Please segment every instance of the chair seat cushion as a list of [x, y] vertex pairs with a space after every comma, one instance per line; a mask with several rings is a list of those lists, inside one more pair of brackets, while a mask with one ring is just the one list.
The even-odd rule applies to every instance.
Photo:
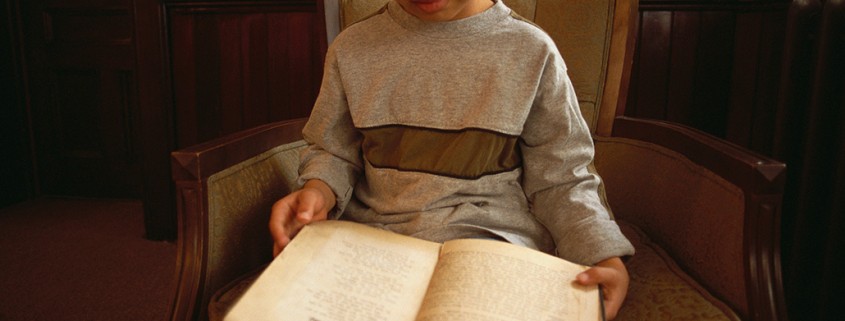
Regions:
[[[616, 320], [621, 321], [662, 320], [739, 320], [735, 313], [724, 303], [714, 297], [680, 269], [666, 253], [649, 239], [638, 227], [619, 220], [619, 226], [635, 247], [637, 253], [625, 262], [630, 275], [630, 284], [627, 298]], [[222, 320], [228, 310], [244, 293], [267, 266], [263, 266], [229, 283], [214, 294], [208, 306], [209, 320]]]
[[617, 221], [622, 231], [635, 247], [636, 254], [628, 259], [626, 263], [630, 278], [628, 294], [616, 320], [620, 321], [649, 320], [740, 320], [736, 314], [723, 302], [715, 298], [705, 289], [678, 267], [668, 254], [655, 244], [651, 242], [644, 232], [635, 226], [622, 221]]

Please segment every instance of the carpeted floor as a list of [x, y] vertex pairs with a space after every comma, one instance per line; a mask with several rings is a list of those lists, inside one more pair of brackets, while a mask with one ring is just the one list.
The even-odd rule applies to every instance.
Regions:
[[100, 200], [44, 198], [0, 209], [0, 321], [31, 320], [107, 320], [142, 321], [167, 319], [174, 288], [176, 246], [172, 243], [144, 240], [143, 210], [140, 201], [124, 200]]

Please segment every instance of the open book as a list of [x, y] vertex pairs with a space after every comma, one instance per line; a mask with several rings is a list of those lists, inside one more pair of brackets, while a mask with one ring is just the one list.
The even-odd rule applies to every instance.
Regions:
[[226, 321], [294, 320], [299, 321], [362, 320], [402, 321], [407, 320], [603, 320], [598, 287], [585, 287], [574, 283], [576, 275], [588, 268], [541, 252], [498, 241], [471, 239], [449, 241], [443, 244], [418, 239], [346, 221], [325, 221], [306, 226], [276, 259], [272, 262], [228, 313]]

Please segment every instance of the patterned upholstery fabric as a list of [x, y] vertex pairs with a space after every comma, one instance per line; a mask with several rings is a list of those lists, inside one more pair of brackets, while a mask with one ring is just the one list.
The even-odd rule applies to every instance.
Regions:
[[303, 141], [279, 146], [209, 177], [207, 184], [209, 198], [208, 213], [208, 263], [204, 282], [209, 289], [217, 289], [246, 272], [272, 260], [272, 242], [267, 229], [269, 210], [274, 202], [295, 188], [294, 183], [297, 176], [300, 149], [306, 145]]
[[729, 307], [715, 298], [679, 268], [671, 258], [659, 247], [650, 241], [644, 233], [633, 225], [618, 221], [623, 232], [635, 246], [637, 253], [626, 262], [630, 277], [629, 291], [625, 303], [618, 314], [617, 321], [666, 320], [740, 320]]
[[630, 139], [607, 137], [595, 137], [596, 147], [595, 165], [605, 182], [610, 205], [614, 208], [617, 219], [623, 220], [639, 227], [653, 240], [661, 245], [681, 267], [720, 298], [731, 304], [741, 315], [747, 312], [747, 301], [744, 296], [745, 276], [743, 262], [743, 236], [745, 200], [741, 189], [677, 153], [660, 146]]

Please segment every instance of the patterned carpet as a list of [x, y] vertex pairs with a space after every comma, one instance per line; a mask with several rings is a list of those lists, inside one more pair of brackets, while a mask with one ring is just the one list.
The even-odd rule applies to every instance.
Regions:
[[176, 247], [173, 243], [144, 240], [143, 210], [140, 201], [126, 200], [102, 200], [43, 198], [0, 209], [0, 321], [31, 320], [114, 320], [139, 321], [167, 319], [174, 289], [174, 282]]

